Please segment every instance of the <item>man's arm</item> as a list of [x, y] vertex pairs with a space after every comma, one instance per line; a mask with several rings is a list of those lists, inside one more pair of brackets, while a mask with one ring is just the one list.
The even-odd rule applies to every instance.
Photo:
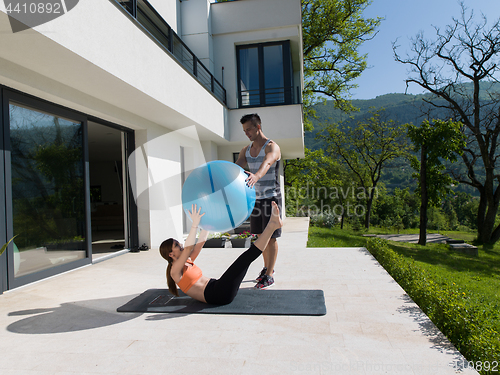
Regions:
[[247, 162], [245, 154], [246, 150], [247, 147], [244, 147], [240, 152], [238, 158], [235, 163], [236, 164], [243, 168], [247, 166]]
[[266, 147], [265, 152], [265, 156], [263, 161], [257, 172], [254, 174], [247, 172], [249, 175], [247, 179], [246, 179], [248, 186], [253, 187], [257, 181], [261, 179], [267, 172], [272, 164], [273, 164], [279, 159], [281, 155], [279, 146], [275, 142], [271, 141]]

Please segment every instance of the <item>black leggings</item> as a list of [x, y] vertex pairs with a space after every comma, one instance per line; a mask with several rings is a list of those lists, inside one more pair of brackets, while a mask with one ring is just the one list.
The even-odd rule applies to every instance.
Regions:
[[239, 289], [241, 283], [251, 263], [259, 257], [263, 253], [253, 243], [250, 248], [240, 255], [219, 279], [211, 279], [207, 284], [204, 292], [204, 296], [207, 303], [212, 304], [223, 305], [228, 304], [233, 301]]

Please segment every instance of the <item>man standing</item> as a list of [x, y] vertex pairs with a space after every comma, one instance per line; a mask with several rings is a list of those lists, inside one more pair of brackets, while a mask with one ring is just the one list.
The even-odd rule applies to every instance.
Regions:
[[[250, 172], [246, 172], [248, 175], [247, 182], [248, 186], [255, 188], [256, 196], [256, 200], [255, 207], [250, 217], [251, 233], [260, 235], [266, 226], [271, 215], [272, 201], [277, 202], [281, 214], [282, 201], [279, 180], [279, 164], [281, 157], [280, 147], [273, 141], [267, 138], [262, 131], [261, 120], [257, 114], [249, 114], [242, 117], [240, 121], [243, 127], [243, 131], [252, 143], [241, 150], [236, 164], [242, 167], [248, 166]], [[278, 250], [277, 238], [281, 236], [281, 228], [274, 232], [266, 248], [263, 252], [264, 263], [264, 267], [256, 280], [255, 288], [260, 289], [266, 289], [274, 285], [274, 267], [276, 262]]]

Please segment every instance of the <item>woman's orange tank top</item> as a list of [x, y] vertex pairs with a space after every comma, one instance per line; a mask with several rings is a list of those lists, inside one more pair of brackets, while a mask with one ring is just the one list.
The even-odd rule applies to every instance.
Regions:
[[190, 258], [186, 262], [192, 265], [191, 267], [185, 266], [183, 274], [178, 284], [179, 288], [185, 293], [201, 278], [202, 274], [201, 269], [192, 262]]

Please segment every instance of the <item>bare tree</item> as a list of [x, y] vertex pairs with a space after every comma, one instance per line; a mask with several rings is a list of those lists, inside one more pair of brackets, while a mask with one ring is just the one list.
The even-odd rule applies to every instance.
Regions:
[[461, 14], [459, 18], [452, 18], [453, 22], [443, 31], [435, 27], [436, 37], [433, 41], [425, 40], [422, 32], [411, 40], [411, 52], [402, 57], [398, 52], [399, 46], [393, 43], [395, 60], [410, 67], [407, 85], [414, 83], [425, 89], [430, 93], [424, 100], [438, 108], [447, 108], [450, 112], [450, 118], [463, 124], [462, 131], [466, 137], [466, 145], [461, 156], [466, 168], [453, 170], [453, 175], [456, 180], [476, 188], [480, 195], [480, 201], [477, 218], [478, 230], [478, 241], [482, 243], [495, 243], [500, 237], [500, 226], [494, 226], [500, 202], [500, 174], [498, 170], [498, 137], [500, 133], [500, 85], [498, 81], [500, 56], [500, 19], [488, 26], [486, 15], [482, 14], [479, 21], [475, 21], [474, 12], [470, 11], [461, 3]]
[[337, 157], [354, 173], [361, 189], [366, 195], [365, 228], [369, 230], [372, 206], [376, 193], [377, 184], [380, 180], [382, 172], [390, 162], [406, 156], [409, 148], [406, 136], [406, 126], [398, 123], [393, 120], [386, 120], [384, 112], [386, 110], [382, 108], [378, 110], [371, 110], [368, 118], [358, 121], [354, 125], [349, 121], [339, 124], [331, 124], [326, 127], [324, 134], [320, 136], [327, 144], [327, 154], [333, 158]]

